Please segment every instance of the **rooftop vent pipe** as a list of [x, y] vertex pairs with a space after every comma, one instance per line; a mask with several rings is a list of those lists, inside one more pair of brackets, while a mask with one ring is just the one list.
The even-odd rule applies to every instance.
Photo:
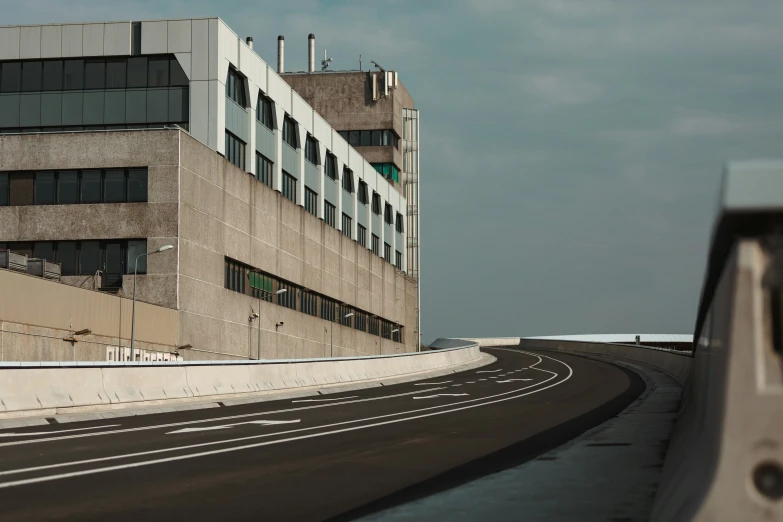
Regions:
[[308, 72], [312, 74], [315, 70], [315, 38], [314, 34], [310, 33], [308, 37]]
[[278, 62], [277, 73], [284, 73], [285, 70], [284, 65], [284, 35], [280, 35], [278, 38]]
[[248, 46], [252, 51], [253, 48], [253, 39], [250, 35], [246, 38], [246, 42]]

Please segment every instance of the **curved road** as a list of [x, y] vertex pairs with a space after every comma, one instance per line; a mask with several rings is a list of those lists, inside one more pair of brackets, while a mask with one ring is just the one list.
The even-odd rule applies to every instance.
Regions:
[[645, 385], [636, 374], [607, 363], [571, 356], [499, 348], [487, 350], [498, 358], [492, 365], [434, 379], [321, 396], [198, 410], [0, 431], [0, 520], [297, 520], [350, 520], [529, 460], [619, 413], [643, 391]]

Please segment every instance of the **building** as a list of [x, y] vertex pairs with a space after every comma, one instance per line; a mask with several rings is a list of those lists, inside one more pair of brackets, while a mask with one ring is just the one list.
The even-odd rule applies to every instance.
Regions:
[[[0, 27], [0, 246], [62, 264], [62, 282], [131, 296], [134, 286], [134, 268], [138, 259], [137, 300], [178, 310], [179, 344], [191, 347], [185, 358], [232, 357], [311, 357], [416, 351], [417, 281], [407, 274], [406, 198], [392, 181], [386, 179], [252, 50], [252, 39], [239, 38], [219, 18], [134, 22]], [[139, 258], [169, 243], [173, 250]]]
[[[308, 71], [286, 72], [284, 68], [284, 37], [278, 37], [278, 73], [310, 105], [353, 147], [407, 199], [406, 222], [407, 273], [419, 282], [420, 276], [419, 156], [419, 111], [415, 108], [413, 99], [399, 78], [397, 71], [386, 70], [374, 61], [370, 62], [372, 70], [333, 71], [329, 69], [329, 59], [323, 58], [320, 70], [316, 70], [315, 57], [315, 36], [311, 33], [308, 37]], [[417, 325], [420, 331], [420, 314]]]

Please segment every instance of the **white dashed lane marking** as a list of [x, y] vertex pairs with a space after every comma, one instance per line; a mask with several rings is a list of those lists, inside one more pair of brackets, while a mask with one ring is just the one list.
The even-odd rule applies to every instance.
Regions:
[[462, 396], [466, 396], [470, 394], [464, 393], [458, 393], [456, 394], [438, 394], [426, 396], [414, 396], [413, 399], [424, 399], [442, 397], [452, 396], [455, 397]]

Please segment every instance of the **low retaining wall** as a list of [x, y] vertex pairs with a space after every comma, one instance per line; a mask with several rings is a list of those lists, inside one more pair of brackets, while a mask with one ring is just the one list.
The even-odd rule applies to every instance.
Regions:
[[508, 346], [518, 345], [520, 341], [520, 337], [499, 337], [497, 338], [461, 338], [461, 340], [478, 343], [480, 347]]
[[65, 408], [121, 404], [172, 399], [182, 399], [289, 389], [379, 379], [444, 369], [479, 360], [481, 354], [477, 343], [463, 342], [457, 347], [421, 353], [349, 358], [270, 361], [166, 362], [5, 363], [0, 365], [0, 416], [14, 416], [22, 413]]
[[644, 347], [633, 345], [625, 345], [576, 341], [558, 340], [528, 339], [522, 338], [519, 344], [521, 348], [550, 350], [578, 354], [604, 356], [646, 364], [661, 370], [675, 378], [679, 383], [684, 385], [690, 373], [693, 359], [691, 353], [650, 347]]

